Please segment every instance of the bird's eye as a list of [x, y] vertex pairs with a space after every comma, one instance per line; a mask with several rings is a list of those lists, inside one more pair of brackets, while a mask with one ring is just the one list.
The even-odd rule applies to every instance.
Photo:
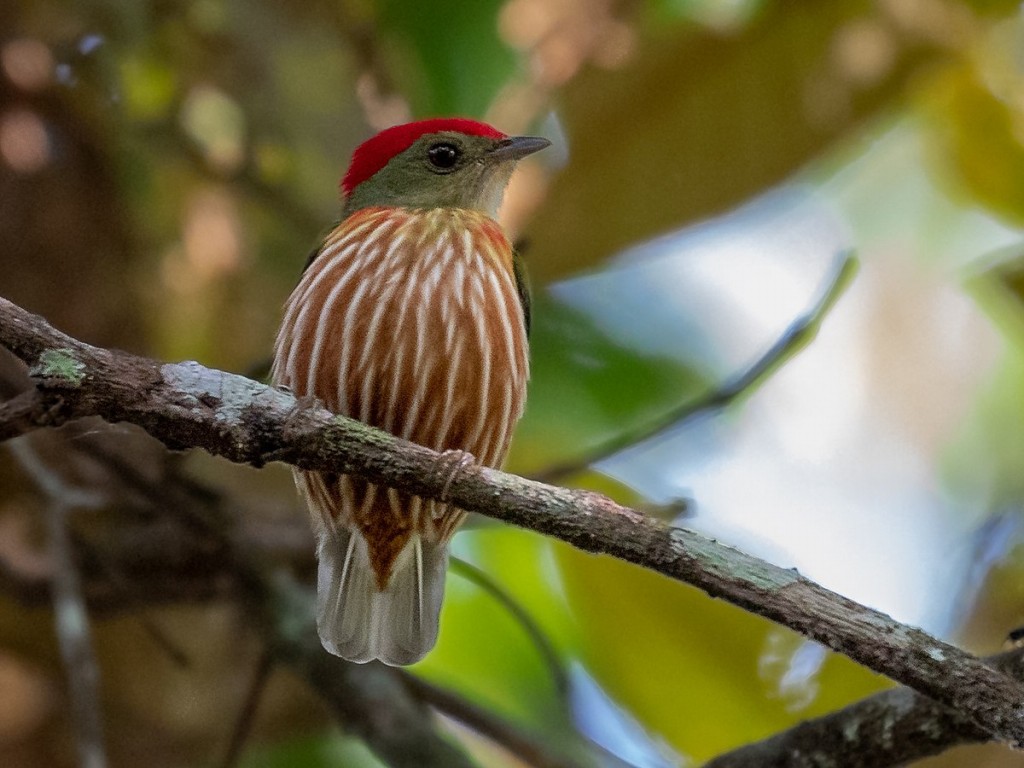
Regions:
[[460, 148], [450, 143], [444, 142], [432, 145], [428, 150], [427, 154], [429, 161], [436, 169], [444, 171], [450, 170], [455, 167], [461, 154]]

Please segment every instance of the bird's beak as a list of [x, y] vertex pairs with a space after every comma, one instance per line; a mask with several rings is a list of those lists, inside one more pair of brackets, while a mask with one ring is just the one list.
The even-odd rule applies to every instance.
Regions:
[[518, 160], [528, 155], [550, 146], [551, 142], [545, 138], [528, 136], [518, 136], [503, 139], [491, 150], [485, 156], [487, 160], [499, 162]]

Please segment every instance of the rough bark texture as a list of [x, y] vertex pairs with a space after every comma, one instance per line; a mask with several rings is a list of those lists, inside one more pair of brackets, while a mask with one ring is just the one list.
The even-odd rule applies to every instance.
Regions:
[[[909, 761], [936, 754], [956, 745], [989, 741], [989, 734], [966, 717], [904, 687], [880, 693], [825, 716], [807, 721], [769, 738], [726, 753], [706, 763], [703, 768], [873, 768], [901, 765]], [[986, 663], [1019, 680], [1024, 678], [1024, 650], [1018, 649], [985, 659]]]
[[[259, 466], [276, 459], [305, 468], [359, 474], [374, 482], [435, 499], [443, 498], [466, 509], [559, 538], [581, 549], [617, 557], [703, 589], [707, 593], [793, 629], [954, 710], [995, 739], [1024, 745], [1024, 685], [967, 653], [821, 587], [792, 570], [782, 569], [687, 530], [671, 527], [595, 493], [559, 488], [473, 465], [452, 476], [451, 465], [434, 452], [333, 414], [314, 404], [299, 404], [289, 395], [240, 376], [208, 369], [194, 362], [165, 364], [128, 354], [91, 347], [54, 330], [43, 320], [0, 298], [0, 342], [31, 366], [41, 408], [20, 408], [15, 416], [23, 426], [51, 426], [70, 419], [97, 415], [109, 421], [136, 423], [173, 450], [199, 447], [233, 461]], [[0, 423], [0, 435], [12, 431]]]

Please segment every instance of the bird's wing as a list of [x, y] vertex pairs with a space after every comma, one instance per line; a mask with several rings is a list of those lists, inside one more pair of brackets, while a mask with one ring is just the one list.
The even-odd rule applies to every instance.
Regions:
[[528, 274], [526, 268], [525, 262], [520, 254], [518, 250], [513, 250], [513, 268], [516, 286], [523, 312], [524, 323], [527, 337], [529, 337], [531, 328], [531, 293]]

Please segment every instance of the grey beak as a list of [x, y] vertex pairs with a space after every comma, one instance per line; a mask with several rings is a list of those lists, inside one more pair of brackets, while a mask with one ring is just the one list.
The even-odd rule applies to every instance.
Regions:
[[551, 142], [545, 138], [528, 136], [519, 136], [503, 139], [485, 156], [489, 160], [499, 161], [517, 160], [550, 146]]

